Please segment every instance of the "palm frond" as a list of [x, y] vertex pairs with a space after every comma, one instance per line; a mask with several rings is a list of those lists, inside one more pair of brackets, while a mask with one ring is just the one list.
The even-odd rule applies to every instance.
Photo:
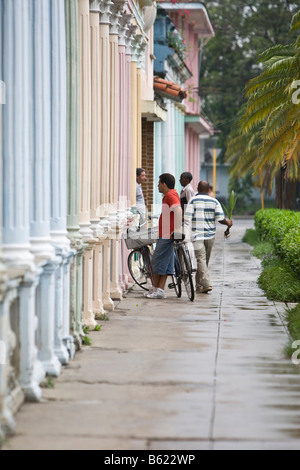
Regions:
[[296, 30], [300, 29], [300, 9], [293, 17], [291, 24], [291, 32], [298, 31]]

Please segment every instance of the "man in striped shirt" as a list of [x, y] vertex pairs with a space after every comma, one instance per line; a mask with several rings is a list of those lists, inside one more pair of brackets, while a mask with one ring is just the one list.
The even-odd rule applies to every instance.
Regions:
[[208, 268], [209, 262], [216, 235], [216, 222], [226, 226], [230, 229], [233, 221], [225, 219], [223, 210], [219, 202], [215, 199], [209, 196], [209, 183], [205, 181], [200, 181], [198, 188], [198, 193], [189, 203], [186, 209], [184, 221], [185, 231], [187, 238], [193, 242], [197, 262], [196, 289], [196, 293], [209, 293], [212, 289]]

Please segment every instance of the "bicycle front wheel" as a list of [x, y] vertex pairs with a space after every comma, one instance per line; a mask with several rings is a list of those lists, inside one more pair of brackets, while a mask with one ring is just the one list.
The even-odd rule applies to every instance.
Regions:
[[182, 269], [182, 279], [184, 283], [187, 294], [190, 301], [194, 301], [195, 297], [195, 293], [193, 280], [192, 273], [192, 269], [190, 260], [184, 248], [183, 247], [179, 247], [179, 257]]
[[181, 280], [180, 271], [180, 266], [176, 257], [175, 264], [175, 272], [173, 276], [173, 284], [177, 297], [180, 298], [182, 294]]
[[145, 249], [143, 253], [138, 250], [133, 251], [129, 254], [128, 261], [128, 268], [132, 278], [136, 284], [144, 290], [148, 291], [152, 285], [151, 266], [151, 262], [150, 253], [149, 249]]

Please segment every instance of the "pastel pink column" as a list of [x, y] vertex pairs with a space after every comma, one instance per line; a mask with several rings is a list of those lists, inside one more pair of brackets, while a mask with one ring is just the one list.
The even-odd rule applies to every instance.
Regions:
[[[129, 78], [127, 72], [126, 40], [126, 36], [131, 19], [132, 16], [124, 13], [120, 19], [119, 34], [119, 95], [120, 99], [119, 116], [119, 153], [118, 157], [119, 165], [119, 178], [118, 185], [119, 191], [118, 195], [119, 207], [119, 215], [126, 223], [127, 211], [130, 206], [128, 188], [128, 167], [129, 165], [128, 158], [130, 154], [128, 156], [128, 117], [127, 102], [128, 96], [127, 94]], [[120, 286], [124, 292], [128, 288], [127, 259], [128, 251], [124, 241], [120, 239], [119, 248], [120, 272], [119, 278]]]

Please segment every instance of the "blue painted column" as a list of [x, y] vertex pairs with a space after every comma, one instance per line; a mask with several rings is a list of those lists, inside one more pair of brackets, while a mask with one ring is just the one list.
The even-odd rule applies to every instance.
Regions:
[[[51, 236], [51, 212], [54, 202], [51, 197], [53, 192], [51, 185], [52, 174], [56, 169], [57, 162], [52, 162], [52, 153], [58, 149], [53, 148], [53, 137], [60, 143], [60, 135], [55, 133], [57, 129], [52, 127], [52, 99], [57, 99], [52, 97], [52, 73], [57, 74], [57, 69], [52, 66], [52, 55], [53, 51], [52, 44], [52, 0], [30, 0], [31, 38], [32, 59], [31, 78], [33, 102], [31, 112], [31, 213], [31, 237], [32, 251], [35, 256], [36, 264], [41, 268], [41, 277], [37, 292], [38, 337], [39, 357], [47, 374], [55, 376], [59, 375], [61, 366], [56, 354], [54, 341], [56, 324], [55, 285], [56, 272], [61, 262], [61, 257], [56, 255]], [[63, 103], [60, 103], [63, 112]]]
[[66, 364], [69, 359], [67, 344], [70, 349], [70, 355], [74, 356], [74, 341], [70, 334], [70, 300], [64, 296], [64, 292], [69, 289], [70, 277], [64, 266], [70, 263], [75, 251], [70, 249], [70, 241], [67, 236], [67, 145], [67, 94], [66, 43], [65, 10], [64, 0], [50, 0], [50, 32], [51, 54], [50, 58], [51, 76], [51, 189], [50, 221], [51, 239], [60, 260], [55, 273], [56, 278], [55, 331], [55, 351], [61, 363]]
[[31, 18], [32, 24], [30, 48], [33, 52], [33, 57], [31, 83], [32, 88], [30, 91], [33, 98], [33, 104], [31, 118], [31, 152], [30, 198], [31, 236], [32, 250], [38, 263], [47, 261], [54, 256], [54, 249], [51, 243], [50, 232], [50, 184], [51, 166], [50, 162], [51, 156], [51, 81], [50, 40], [50, 0], [31, 0]]

